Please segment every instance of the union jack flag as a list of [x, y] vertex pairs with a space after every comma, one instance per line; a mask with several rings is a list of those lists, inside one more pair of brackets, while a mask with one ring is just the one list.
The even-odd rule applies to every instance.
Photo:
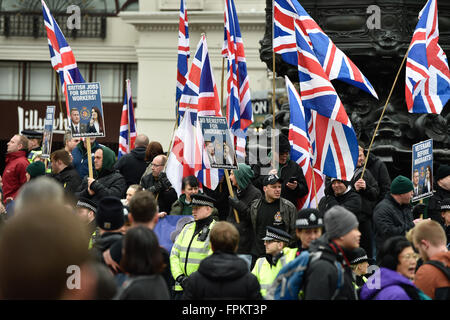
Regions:
[[[65, 88], [66, 84], [79, 83], [83, 83], [85, 82], [79, 70], [73, 53], [56, 21], [50, 12], [44, 1], [42, 0], [43, 15], [45, 27], [47, 32], [49, 51], [50, 51], [51, 63], [53, 68], [58, 74], [60, 79], [61, 87], [64, 93], [66, 92]], [[67, 114], [69, 114], [68, 105], [66, 102]]]
[[[177, 75], [176, 96], [176, 100], [177, 108], [178, 110], [179, 101], [185, 85], [186, 81], [186, 76], [188, 72], [188, 60], [190, 56], [189, 40], [188, 25], [188, 19], [186, 7], [186, 0], [181, 0], [180, 7], [179, 25], [178, 42], [178, 52]], [[179, 124], [179, 118], [178, 121]]]
[[136, 129], [134, 113], [134, 108], [132, 100], [131, 87], [130, 80], [126, 79], [126, 89], [124, 97], [124, 102], [122, 111], [120, 129], [119, 141], [118, 160], [122, 156], [128, 153], [135, 148], [135, 142], [137, 134]]
[[[296, 206], [298, 210], [304, 208], [317, 207], [320, 200], [324, 195], [324, 175], [317, 169], [312, 167], [313, 156], [312, 153], [312, 148], [309, 137], [307, 126], [305, 119], [305, 112], [310, 113], [316, 111], [305, 110], [302, 105], [300, 97], [296, 89], [287, 77], [285, 77], [290, 109], [289, 139], [291, 146], [290, 158], [297, 163], [301, 167], [308, 186], [309, 193], [302, 198], [298, 198]], [[313, 178], [313, 171], [314, 173], [314, 181]]]
[[356, 136], [344, 107], [339, 97], [324, 70], [318, 60], [311, 45], [310, 39], [307, 33], [307, 28], [301, 19], [295, 19], [295, 29], [298, 57], [298, 66], [300, 83], [301, 99], [304, 106], [314, 112], [305, 112], [311, 143], [313, 147], [314, 157], [313, 167], [320, 170], [327, 176], [349, 181], [353, 175], [358, 157], [358, 146]]
[[224, 58], [227, 58], [227, 104], [226, 108], [228, 123], [232, 135], [236, 137], [236, 143], [235, 148], [237, 157], [245, 158], [245, 151], [246, 133], [247, 129], [253, 122], [253, 116], [249, 84], [243, 40], [242, 39], [238, 18], [233, 0], [225, 0], [224, 23], [224, 44], [222, 52]]
[[450, 97], [450, 73], [447, 58], [444, 52], [438, 43], [439, 37], [437, 4], [437, 0], [429, 0], [425, 6], [419, 14], [419, 21], [414, 32], [407, 59], [406, 70], [406, 79], [405, 92], [407, 105], [409, 113], [429, 113], [440, 114]]
[[[191, 125], [189, 130], [196, 131], [192, 136], [193, 141], [184, 141], [184, 147], [189, 146], [191, 156], [183, 158], [194, 171], [197, 178], [202, 185], [212, 190], [216, 188], [223, 173], [223, 170], [210, 168], [204, 145], [201, 129], [197, 120], [197, 116], [222, 116], [218, 93], [213, 74], [212, 68], [210, 62], [206, 40], [206, 36], [202, 35], [200, 40], [189, 72], [189, 76], [180, 99], [180, 110], [179, 108], [180, 120], [184, 115], [186, 110], [190, 110]], [[170, 172], [169, 163], [165, 171]]]
[[292, 65], [297, 65], [297, 54], [294, 19], [299, 19], [308, 38], [308, 42], [329, 80], [337, 79], [357, 87], [369, 93], [378, 99], [377, 94], [368, 80], [348, 57], [337, 47], [312, 18], [296, 0], [274, 0], [273, 48], [276, 53], [281, 54], [283, 60]]

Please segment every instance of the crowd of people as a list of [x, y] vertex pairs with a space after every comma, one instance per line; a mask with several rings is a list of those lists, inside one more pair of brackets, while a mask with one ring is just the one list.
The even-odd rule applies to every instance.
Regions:
[[[73, 138], [69, 131], [64, 138], [65, 148], [51, 152], [49, 159], [44, 159], [40, 145], [43, 136], [36, 132], [23, 132], [12, 137], [7, 146], [6, 165], [2, 176], [0, 214], [0, 299], [107, 299], [130, 300], [138, 299], [165, 300], [235, 299], [254, 300], [270, 299], [281, 270], [308, 254], [308, 263], [303, 273], [302, 285], [295, 294], [298, 299], [313, 300], [448, 300], [450, 296], [450, 255], [449, 251], [450, 209], [450, 165], [441, 164], [432, 180], [435, 193], [424, 203], [411, 203], [415, 188], [413, 181], [401, 175], [391, 178], [384, 163], [371, 153], [367, 161], [364, 148], [360, 146], [357, 167], [350, 181], [326, 177], [324, 195], [318, 202], [317, 208], [299, 208], [300, 201], [310, 191], [300, 166], [289, 158], [290, 146], [287, 137], [280, 135], [278, 152], [273, 154], [279, 166], [263, 173], [264, 165], [239, 163], [237, 169], [231, 170], [229, 177], [233, 192], [229, 191], [224, 177], [215, 190], [203, 189], [194, 175], [182, 179], [182, 193], [178, 195], [165, 173], [167, 157], [160, 143], [149, 139], [143, 134], [136, 136], [135, 149], [118, 160], [114, 151], [91, 138], [93, 173], [89, 175], [88, 154], [85, 139]], [[174, 240], [170, 252], [163, 248], [154, 230], [161, 219], [166, 219], [168, 215], [189, 216]]]

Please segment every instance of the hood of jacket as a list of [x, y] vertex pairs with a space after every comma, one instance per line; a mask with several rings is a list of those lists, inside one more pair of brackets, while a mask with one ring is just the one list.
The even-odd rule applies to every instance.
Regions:
[[236, 181], [240, 189], [242, 190], [246, 189], [249, 184], [254, 177], [254, 175], [253, 171], [249, 165], [241, 163], [239, 163], [238, 166], [238, 170], [233, 170], [233, 173], [236, 179]]
[[146, 149], [145, 147], [138, 147], [134, 149], [130, 152], [139, 160], [140, 160], [144, 161], [145, 157]]
[[26, 158], [26, 152], [22, 150], [19, 150], [19, 151], [8, 153], [7, 153], [5, 158], [6, 162], [7, 163], [16, 159], [21, 158]]
[[[395, 271], [382, 267], [379, 269], [379, 273], [377, 272], [370, 277], [369, 277], [367, 282], [362, 288], [360, 294], [360, 298], [363, 300], [371, 300], [375, 298], [378, 293], [387, 288], [391, 286], [403, 286], [405, 285], [414, 286], [412, 282], [408, 279], [399, 273]], [[378, 288], [368, 288], [367, 283], [378, 283], [372, 279], [375, 276], [379, 276], [380, 280]]]
[[209, 279], [223, 281], [236, 279], [241, 277], [245, 275], [248, 271], [248, 266], [245, 261], [234, 254], [224, 253], [219, 251], [214, 253], [203, 260], [199, 267], [198, 271], [204, 276]]
[[100, 177], [104, 176], [112, 172], [113, 171], [113, 167], [116, 160], [115, 153], [109, 148], [105, 146], [104, 146], [99, 147], [103, 150], [103, 159], [102, 166], [100, 170], [96, 170], [97, 172], [97, 176]]

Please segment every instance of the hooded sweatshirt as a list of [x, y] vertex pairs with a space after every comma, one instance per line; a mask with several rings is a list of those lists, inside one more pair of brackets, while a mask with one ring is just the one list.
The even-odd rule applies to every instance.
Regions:
[[210, 300], [219, 299], [236, 300], [234, 299], [257, 300], [261, 300], [260, 287], [259, 283], [256, 277], [249, 271], [247, 263], [236, 255], [218, 251], [207, 257], [200, 263], [198, 271], [194, 272], [189, 278], [186, 289], [184, 291], [183, 299], [194, 300], [206, 299]]

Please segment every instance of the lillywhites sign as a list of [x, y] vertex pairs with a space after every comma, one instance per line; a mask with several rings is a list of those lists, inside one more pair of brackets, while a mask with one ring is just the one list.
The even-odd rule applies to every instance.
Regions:
[[[32, 109], [26, 110], [18, 105], [18, 125], [19, 131], [17, 132], [22, 132], [22, 130], [32, 130], [43, 131], [45, 124], [45, 117], [39, 117], [39, 111], [36, 109]], [[53, 133], [64, 134], [68, 127], [67, 120], [63, 117], [63, 113], [57, 112], [53, 121]]]

